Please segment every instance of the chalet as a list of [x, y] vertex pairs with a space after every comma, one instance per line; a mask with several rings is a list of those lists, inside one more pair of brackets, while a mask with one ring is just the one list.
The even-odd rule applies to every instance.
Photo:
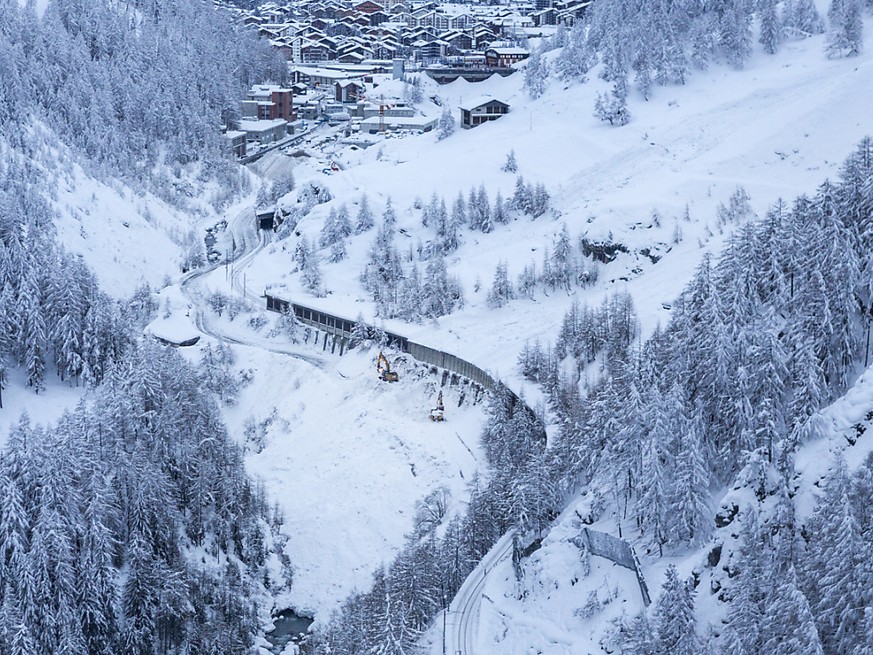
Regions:
[[411, 118], [415, 116], [416, 112], [414, 108], [395, 98], [380, 98], [380, 104], [369, 102], [359, 102], [354, 112], [354, 116], [366, 119], [381, 116], [388, 118]]
[[344, 103], [357, 102], [359, 97], [364, 93], [364, 85], [358, 81], [345, 79], [335, 83], [335, 100]]
[[340, 39], [329, 36], [323, 36], [317, 39], [317, 43], [327, 48], [330, 52], [335, 54], [339, 44]]
[[488, 97], [481, 97], [468, 102], [461, 106], [461, 127], [467, 129], [477, 126], [483, 123], [498, 119], [509, 111], [509, 105], [501, 101]]
[[490, 27], [483, 24], [478, 24], [471, 30], [475, 48], [483, 48], [489, 45], [497, 39], [497, 33], [492, 29]]
[[327, 34], [332, 37], [357, 35], [360, 31], [360, 27], [346, 17], [344, 19], [329, 26], [326, 30]]
[[288, 33], [291, 27], [291, 23], [269, 23], [260, 25], [259, 30], [259, 35], [264, 36], [269, 36], [270, 38], [281, 37]]
[[404, 46], [411, 46], [414, 42], [432, 40], [437, 38], [436, 33], [431, 30], [424, 28], [417, 28], [406, 32], [402, 36], [401, 41]]
[[369, 25], [378, 25], [387, 22], [392, 18], [387, 12], [380, 10], [379, 11], [375, 11], [368, 14], [368, 19]]
[[306, 95], [308, 90], [308, 85], [302, 82], [298, 82], [291, 85], [292, 93], [293, 91], [294, 96]]
[[319, 29], [324, 29], [327, 20], [332, 20], [336, 18], [337, 7], [328, 7], [322, 6], [312, 10], [310, 14], [313, 20], [325, 22]]
[[384, 6], [376, 3], [371, 0], [366, 0], [359, 4], [354, 6], [354, 9], [360, 12], [365, 13], [373, 13], [379, 11], [384, 11]]
[[440, 35], [440, 40], [445, 41], [454, 51], [459, 52], [470, 50], [473, 48], [473, 40], [472, 36], [464, 32], [457, 30], [451, 30]]
[[341, 54], [337, 55], [336, 61], [346, 64], [359, 64], [369, 58], [369, 54], [364, 54], [359, 46], [355, 48], [347, 50]]
[[518, 62], [528, 58], [531, 54], [527, 50], [515, 47], [492, 47], [485, 50], [485, 55], [486, 65], [492, 67], [508, 67]]
[[534, 22], [534, 25], [538, 27], [556, 25], [556, 11], [552, 8], [544, 8], [546, 9], [539, 10], [532, 13], [530, 15]]
[[305, 38], [316, 42], [321, 39], [328, 38], [326, 34], [323, 30], [317, 29], [310, 27], [301, 35]]
[[447, 16], [447, 29], [462, 30], [466, 29], [468, 26], [472, 26], [473, 22], [472, 18], [466, 13]]
[[384, 60], [391, 60], [397, 55], [398, 47], [387, 40], [384, 42], [378, 42], [373, 45], [373, 57]]
[[435, 12], [425, 8], [418, 8], [407, 15], [407, 23], [410, 28], [425, 27], [432, 27], [433, 23], [433, 16]]
[[435, 61], [443, 58], [446, 54], [447, 43], [438, 39], [417, 41], [412, 44], [413, 53], [418, 61]]
[[270, 43], [271, 47], [275, 50], [287, 61], [293, 61], [295, 58], [295, 49], [291, 43], [283, 39], [284, 40], [271, 40]]
[[316, 42], [310, 42], [300, 47], [300, 55], [297, 60], [300, 63], [313, 63], [325, 61], [332, 59], [335, 53], [326, 46]]
[[556, 11], [563, 12], [563, 11], [570, 12], [577, 18], [581, 18], [592, 3], [591, 0], [555, 0], [553, 7]]

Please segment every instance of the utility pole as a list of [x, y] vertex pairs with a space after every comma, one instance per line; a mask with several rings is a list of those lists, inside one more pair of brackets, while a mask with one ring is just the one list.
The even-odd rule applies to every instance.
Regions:
[[446, 655], [446, 624], [448, 608], [446, 604], [446, 598], [444, 593], [443, 595], [443, 603], [444, 607], [443, 616], [442, 644], [442, 655]]

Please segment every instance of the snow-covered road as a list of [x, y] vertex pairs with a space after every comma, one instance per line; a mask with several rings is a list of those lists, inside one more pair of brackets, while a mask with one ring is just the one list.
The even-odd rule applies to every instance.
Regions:
[[500, 538], [466, 579], [450, 605], [448, 612], [451, 619], [451, 627], [447, 634], [449, 652], [455, 655], [473, 655], [475, 651], [475, 642], [479, 618], [479, 613], [485, 585], [489, 571], [493, 571], [494, 567], [512, 554], [514, 532], [510, 531]]
[[[187, 299], [192, 308], [194, 324], [199, 331], [218, 340], [238, 345], [247, 345], [281, 355], [293, 357], [320, 368], [325, 368], [325, 359], [312, 354], [304, 348], [278, 344], [267, 339], [248, 334], [244, 337], [227, 333], [209, 321], [208, 290], [205, 283], [218, 272], [223, 264], [217, 263], [205, 268], [197, 269], [185, 275], [180, 282], [180, 289]], [[271, 241], [271, 232], [256, 230], [251, 209], [247, 209], [238, 213], [229, 223], [235, 248], [233, 252], [234, 263], [230, 278], [231, 289], [246, 300], [257, 304], [261, 302], [260, 296], [247, 286], [245, 272], [259, 252]]]

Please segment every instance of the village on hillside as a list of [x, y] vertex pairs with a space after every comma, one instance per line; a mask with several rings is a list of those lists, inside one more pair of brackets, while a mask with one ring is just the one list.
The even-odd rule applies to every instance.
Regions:
[[[288, 62], [290, 86], [262, 85], [253, 87], [241, 104], [241, 123], [226, 132], [235, 154], [241, 159], [286, 142], [314, 122], [340, 123], [349, 120], [345, 133], [428, 132], [435, 128], [438, 117], [415, 110], [421, 96], [414, 77], [406, 73], [425, 74], [441, 85], [462, 77], [476, 83], [496, 74], [505, 76], [515, 72], [515, 65], [529, 57], [528, 39], [552, 35], [559, 25], [572, 26], [591, 4], [590, 0], [539, 0], [509, 4], [468, 4], [394, 0], [357, 2], [348, 0], [305, 0], [284, 4], [269, 1], [253, 9], [242, 9], [224, 0], [215, 0], [215, 4], [232, 13], [237, 21], [257, 31]], [[501, 99], [483, 98], [481, 103], [456, 108], [461, 126], [469, 128], [498, 117], [510, 109]], [[376, 88], [388, 80], [412, 81], [408, 84]]]

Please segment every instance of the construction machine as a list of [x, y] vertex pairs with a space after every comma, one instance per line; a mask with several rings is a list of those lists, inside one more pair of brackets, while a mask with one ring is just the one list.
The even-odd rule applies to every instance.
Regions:
[[388, 360], [380, 350], [380, 352], [377, 361], [377, 370], [379, 374], [379, 379], [388, 382], [397, 382], [399, 379], [398, 373], [392, 370]]
[[435, 422], [440, 422], [445, 421], [444, 412], [445, 411], [442, 391], [440, 391], [438, 397], [437, 406], [431, 410], [430, 415], [430, 419]]

